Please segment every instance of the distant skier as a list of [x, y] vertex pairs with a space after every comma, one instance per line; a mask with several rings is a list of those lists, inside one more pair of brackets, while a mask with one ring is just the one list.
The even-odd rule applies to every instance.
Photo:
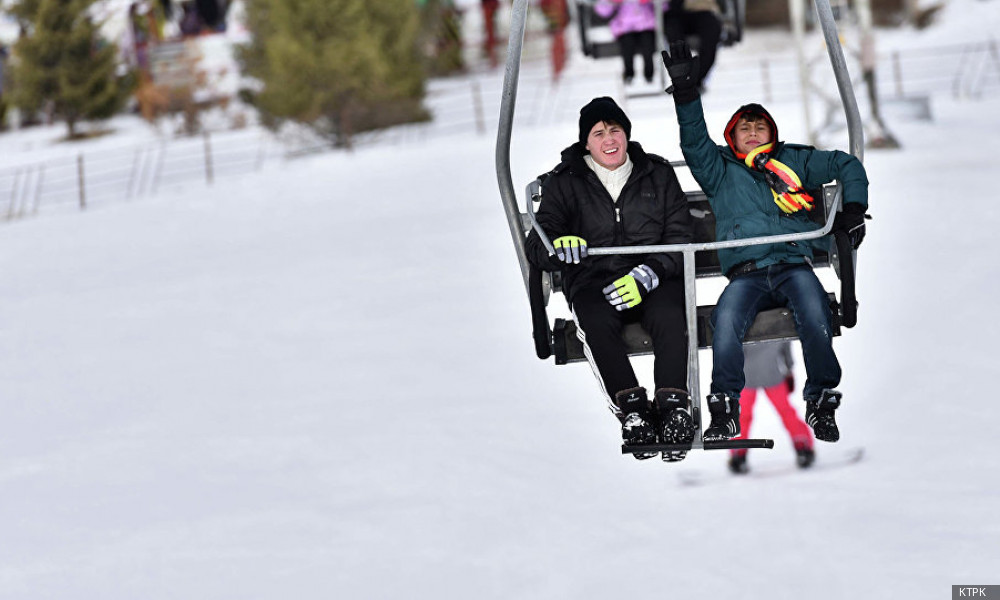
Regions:
[[595, 3], [593, 7], [595, 13], [605, 19], [609, 19], [609, 28], [617, 40], [624, 67], [623, 80], [626, 85], [631, 84], [635, 75], [634, 58], [637, 53], [641, 55], [643, 64], [643, 77], [647, 83], [652, 82], [655, 71], [654, 55], [656, 47], [656, 18], [655, 7], [651, 0], [626, 1], [622, 0], [603, 0]]
[[481, 7], [484, 29], [483, 53], [488, 59], [491, 67], [496, 67], [499, 62], [496, 47], [497, 43], [496, 28], [496, 14], [499, 9], [499, 0], [481, 0]]
[[[745, 385], [740, 397], [740, 438], [748, 438], [753, 417], [753, 410], [759, 388], [763, 389], [779, 416], [792, 441], [796, 454], [796, 461], [799, 467], [806, 468], [812, 465], [815, 457], [812, 438], [809, 428], [789, 402], [789, 396], [794, 390], [793, 362], [790, 342], [783, 341], [749, 345], [745, 349]], [[728, 464], [731, 471], [738, 474], [748, 473], [747, 449], [732, 450]]]
[[[563, 288], [587, 356], [599, 380], [612, 412], [619, 418], [625, 444], [690, 443], [694, 436], [687, 385], [687, 350], [682, 258], [674, 253], [603, 256], [588, 256], [587, 245], [601, 246], [685, 244], [692, 240], [692, 225], [687, 201], [672, 167], [665, 159], [645, 152], [637, 142], [630, 141], [631, 121], [609, 96], [592, 100], [580, 110], [578, 141], [562, 151], [562, 160], [546, 177], [537, 219], [558, 252], [551, 257], [536, 231], [532, 231], [526, 243], [529, 260], [540, 269], [563, 272]], [[652, 404], [636, 378], [620, 333], [628, 321], [641, 322], [653, 340], [655, 393]], [[685, 452], [663, 453], [664, 461], [683, 460]], [[653, 452], [634, 454], [639, 460], [657, 455]]]
[[550, 47], [550, 52], [552, 71], [552, 83], [558, 82], [567, 63], [567, 46], [565, 36], [565, 31], [570, 21], [570, 15], [566, 0], [539, 0], [539, 7], [546, 20], [548, 32], [551, 40]]
[[[708, 134], [698, 89], [698, 57], [694, 57], [685, 41], [677, 41], [662, 56], [673, 83], [672, 90], [680, 131], [681, 149], [693, 176], [706, 194], [716, 217], [717, 240], [730, 240], [813, 231], [817, 226], [805, 215], [814, 205], [808, 192], [836, 179], [843, 185], [844, 206], [835, 223], [834, 230], [847, 233], [856, 249], [864, 237], [869, 184], [863, 164], [851, 154], [780, 142], [776, 122], [759, 103], [740, 106], [723, 130], [727, 146], [717, 146]], [[790, 242], [719, 249], [718, 254], [723, 271], [730, 280], [710, 317], [713, 330], [713, 371], [708, 406], [712, 421], [704, 434], [704, 441], [725, 440], [740, 435], [740, 394], [744, 384], [742, 340], [759, 311], [786, 306], [793, 312], [808, 377], [803, 390], [807, 420], [817, 439], [834, 443], [841, 437], [834, 416], [843, 395], [835, 389], [841, 379], [841, 368], [833, 349], [831, 313], [826, 293], [812, 269], [813, 243]]]

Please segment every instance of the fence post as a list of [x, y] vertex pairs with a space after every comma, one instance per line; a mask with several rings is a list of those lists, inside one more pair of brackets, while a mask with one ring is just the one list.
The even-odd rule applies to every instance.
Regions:
[[978, 98], [981, 94], [982, 87], [987, 74], [988, 67], [986, 63], [989, 63], [991, 58], [993, 65], [996, 69], [998, 74], [1000, 74], [1000, 54], [995, 40], [991, 38], [988, 44], [987, 51], [987, 55], [984, 61], [983, 68], [978, 79], [980, 94], [976, 96]]
[[205, 165], [206, 171], [206, 180], [210, 186], [213, 182], [213, 168], [211, 147], [210, 140], [210, 135], [208, 131], [205, 131], [203, 136], [204, 138]]
[[9, 204], [7, 214], [7, 219], [10, 220], [14, 217], [18, 194], [22, 169], [15, 170], [12, 184]]
[[32, 171], [33, 170], [31, 166], [26, 166], [24, 169], [24, 181], [21, 189], [18, 194], [19, 200], [18, 199], [17, 217], [22, 218], [24, 217], [29, 200], [31, 191]]
[[130, 199], [134, 193], [137, 194], [134, 190], [135, 183], [137, 179], [137, 171], [139, 170], [140, 160], [142, 150], [141, 147], [137, 147], [134, 156], [129, 178], [127, 183], [125, 196], [126, 200]]
[[483, 113], [483, 105], [481, 87], [478, 80], [473, 80], [471, 86], [472, 84], [473, 104], [477, 131], [480, 135], [484, 135], [486, 132], [485, 119]]
[[79, 202], [81, 210], [86, 209], [85, 177], [84, 172], [84, 157], [82, 153], [78, 155], [77, 164], [78, 168]]
[[902, 76], [900, 56], [898, 50], [893, 50], [892, 57], [893, 73], [896, 86], [896, 94], [898, 98], [902, 98], [904, 94]]
[[37, 180], [37, 185], [35, 191], [35, 196], [32, 214], [37, 214], [40, 205], [45, 172], [45, 166], [44, 163], [39, 166]]
[[157, 151], [156, 160], [153, 172], [150, 179], [149, 188], [150, 194], [156, 194], [157, 192], [164, 165], [166, 152], [166, 141], [162, 141], [159, 146], [159, 148], [153, 151]]
[[770, 104], [772, 100], [771, 80], [770, 75], [769, 62], [766, 58], [761, 60], [762, 80], [764, 88], [764, 94], [765, 102]]

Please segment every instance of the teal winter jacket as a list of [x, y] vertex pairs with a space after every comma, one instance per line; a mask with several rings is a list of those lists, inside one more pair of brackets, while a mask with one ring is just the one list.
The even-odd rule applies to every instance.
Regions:
[[[715, 145], [708, 132], [701, 102], [699, 98], [694, 101], [676, 106], [683, 155], [695, 179], [707, 196], [716, 218], [716, 234], [719, 241], [812, 231], [820, 228], [802, 210], [788, 215], [779, 208], [763, 175], [747, 167], [730, 146]], [[868, 181], [863, 165], [855, 156], [839, 151], [821, 151], [809, 146], [778, 142], [775, 126], [775, 147], [770, 156], [789, 167], [800, 177], [804, 190], [819, 190], [822, 185], [837, 180], [843, 185], [845, 203], [858, 203], [867, 208]], [[744, 261], [755, 261], [758, 268], [780, 263], [812, 263], [814, 241], [758, 245], [718, 250], [723, 274]], [[734, 126], [738, 111], [728, 127]]]

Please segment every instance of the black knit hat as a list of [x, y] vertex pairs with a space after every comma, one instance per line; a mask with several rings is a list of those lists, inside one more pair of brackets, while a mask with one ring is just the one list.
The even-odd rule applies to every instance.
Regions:
[[598, 122], [613, 122], [618, 124], [623, 128], [626, 138], [630, 140], [631, 128], [631, 122], [622, 110], [612, 98], [606, 96], [593, 99], [580, 110], [579, 129], [579, 141], [585, 145], [590, 132]]

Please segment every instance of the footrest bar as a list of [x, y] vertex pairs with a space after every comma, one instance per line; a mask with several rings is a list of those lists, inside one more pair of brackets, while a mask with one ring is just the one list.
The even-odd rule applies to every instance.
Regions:
[[[713, 442], [705, 442], [702, 449], [707, 450], [746, 449], [757, 448], [772, 449], [774, 445], [774, 441], [770, 439], [738, 439]], [[622, 454], [657, 452], [692, 451], [692, 444], [650, 444], [648, 445], [622, 445]]]

